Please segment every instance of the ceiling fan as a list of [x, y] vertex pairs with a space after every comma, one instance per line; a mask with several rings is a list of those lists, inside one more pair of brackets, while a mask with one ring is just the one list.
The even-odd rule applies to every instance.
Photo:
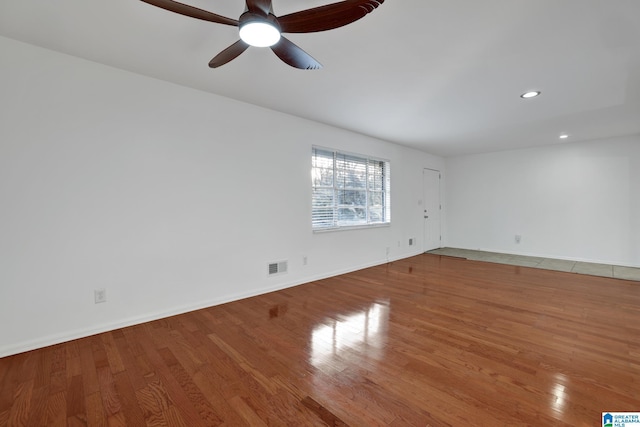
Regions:
[[277, 17], [273, 13], [272, 0], [246, 0], [246, 10], [237, 20], [229, 18], [188, 5], [171, 0], [140, 0], [146, 3], [183, 15], [211, 22], [239, 27], [240, 39], [214, 57], [209, 63], [210, 68], [217, 68], [236, 58], [250, 46], [269, 47], [284, 62], [293, 67], [303, 69], [320, 69], [322, 65], [294, 43], [283, 37], [280, 33], [306, 33], [330, 30], [349, 24], [362, 18], [379, 6], [385, 0], [346, 0]]

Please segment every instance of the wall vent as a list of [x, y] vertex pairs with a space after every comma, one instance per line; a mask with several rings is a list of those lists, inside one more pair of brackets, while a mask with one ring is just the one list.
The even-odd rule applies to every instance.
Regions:
[[283, 274], [287, 272], [287, 261], [282, 261], [278, 262], [268, 263], [268, 275], [274, 275]]

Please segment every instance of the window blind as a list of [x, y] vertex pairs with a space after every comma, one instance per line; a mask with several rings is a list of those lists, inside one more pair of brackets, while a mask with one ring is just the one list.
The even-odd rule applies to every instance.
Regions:
[[384, 224], [390, 223], [390, 163], [384, 160], [322, 148], [314, 147], [312, 151], [312, 229], [317, 230], [323, 230]]

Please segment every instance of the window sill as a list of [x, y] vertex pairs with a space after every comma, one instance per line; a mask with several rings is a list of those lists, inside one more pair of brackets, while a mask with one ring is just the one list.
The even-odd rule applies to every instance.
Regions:
[[312, 230], [314, 234], [318, 233], [318, 234], [335, 232], [344, 231], [354, 230], [369, 229], [389, 227], [391, 226], [391, 223], [382, 223], [380, 224], [357, 225], [351, 226], [342, 226], [329, 228], [315, 229]]

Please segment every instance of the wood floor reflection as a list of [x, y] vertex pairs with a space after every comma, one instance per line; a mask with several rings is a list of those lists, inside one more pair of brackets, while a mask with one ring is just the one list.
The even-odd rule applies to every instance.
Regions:
[[602, 411], [640, 411], [640, 285], [636, 282], [497, 264], [427, 254], [268, 294], [0, 359], [0, 425], [177, 426], [347, 425], [352, 426], [447, 426], [546, 425], [599, 426]]

